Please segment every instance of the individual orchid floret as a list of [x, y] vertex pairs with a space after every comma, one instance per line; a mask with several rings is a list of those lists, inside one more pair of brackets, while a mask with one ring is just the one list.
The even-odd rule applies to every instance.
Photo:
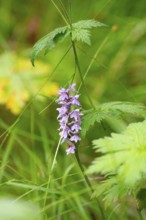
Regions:
[[76, 143], [82, 139], [79, 137], [79, 133], [81, 129], [81, 117], [82, 113], [81, 113], [79, 108], [80, 104], [79, 99], [78, 101], [79, 96], [76, 91], [75, 88], [76, 84], [75, 83], [71, 85], [66, 90], [65, 88], [61, 88], [58, 92], [59, 98], [55, 101], [62, 107], [58, 108], [57, 109], [57, 110], [59, 113], [57, 118], [59, 122], [60, 126], [59, 130], [60, 132], [59, 134], [62, 140], [62, 143], [66, 141], [68, 145], [68, 149], [66, 151], [67, 154], [71, 154], [70, 153], [74, 154], [75, 152], [75, 143]]
[[67, 141], [68, 147], [66, 151], [67, 155], [71, 153], [72, 154], [76, 153], [75, 152], [75, 146], [71, 141]]
[[71, 141], [76, 143], [82, 139], [78, 136], [77, 132], [76, 134], [73, 135], [70, 139]]
[[74, 95], [76, 96], [70, 96], [70, 100], [71, 104], [76, 106], [80, 106], [80, 102], [78, 101], [79, 95]]
[[80, 129], [81, 131], [81, 126], [80, 128], [79, 124], [74, 123], [71, 128], [72, 131], [79, 132]]

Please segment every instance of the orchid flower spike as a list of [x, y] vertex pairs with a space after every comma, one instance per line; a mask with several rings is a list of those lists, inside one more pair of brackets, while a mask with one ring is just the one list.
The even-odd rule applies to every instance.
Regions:
[[78, 101], [79, 96], [76, 91], [75, 88], [76, 84], [75, 83], [71, 85], [66, 90], [65, 88], [61, 88], [58, 92], [59, 97], [58, 98], [56, 101], [60, 106], [57, 110], [59, 113], [57, 118], [59, 122], [60, 126], [59, 130], [60, 132], [59, 134], [62, 139], [62, 143], [67, 141], [68, 147], [66, 151], [67, 154], [74, 154], [75, 152], [75, 144], [79, 141], [81, 140], [79, 133], [81, 129], [81, 117], [82, 113], [80, 111], [80, 105], [81, 107], [79, 100]]

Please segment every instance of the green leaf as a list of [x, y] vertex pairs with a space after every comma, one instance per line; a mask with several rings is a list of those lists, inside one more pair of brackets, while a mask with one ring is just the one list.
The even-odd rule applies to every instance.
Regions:
[[99, 27], [106, 26], [104, 27], [108, 26], [98, 21], [92, 19], [90, 20], [81, 20], [75, 23], [72, 24], [73, 28], [82, 29], [89, 29]]
[[31, 59], [32, 64], [34, 67], [34, 62], [39, 52], [41, 52], [44, 48], [45, 50], [45, 55], [47, 54], [49, 50], [51, 50], [54, 46], [55, 48], [56, 43], [60, 41], [58, 40], [62, 40], [66, 37], [67, 27], [62, 27], [58, 28], [48, 34], [42, 38], [34, 45], [32, 54]]
[[73, 29], [72, 34], [72, 40], [75, 41], [81, 41], [89, 45], [91, 45], [90, 36], [90, 32], [88, 30], [84, 29], [79, 29], [75, 28], [77, 29]]
[[105, 26], [106, 26], [106, 25], [95, 20], [82, 20], [78, 22], [72, 24], [72, 40], [75, 41], [81, 41], [89, 45], [91, 44], [90, 37], [91, 34], [90, 33], [89, 29], [94, 28]]
[[146, 180], [146, 137], [146, 120], [138, 123], [133, 123], [128, 126], [125, 131], [120, 134], [112, 133], [111, 137], [107, 137], [96, 140], [93, 141], [94, 147], [96, 151], [102, 155], [95, 159], [91, 165], [88, 170], [88, 174], [96, 174], [102, 173], [107, 179], [100, 183], [100, 188], [98, 186], [93, 196], [99, 196], [102, 192], [104, 195], [104, 199], [108, 204], [115, 199], [115, 192], [117, 196], [117, 200], [129, 195], [129, 194], [133, 195], [137, 193], [142, 186], [143, 188], [143, 184]]
[[82, 118], [82, 126], [81, 135], [84, 136], [85, 136], [87, 131], [88, 131], [90, 127], [94, 125], [95, 121], [96, 122], [100, 123], [102, 120], [106, 118], [105, 112], [100, 110], [96, 111], [98, 110], [95, 110], [91, 109], [93, 110], [84, 111], [83, 114], [84, 114]]
[[55, 47], [57, 43], [61, 40], [64, 40], [68, 35], [72, 36], [72, 40], [75, 41], [81, 41], [89, 45], [91, 44], [90, 39], [90, 32], [88, 29], [99, 27], [106, 26], [106, 25], [95, 20], [82, 20], [78, 22], [72, 24], [72, 27], [65, 26], [63, 27], [58, 28], [48, 34], [41, 39], [34, 45], [31, 57], [31, 61], [33, 66], [34, 66], [34, 63], [37, 56], [44, 48], [45, 52], [45, 55], [53, 48]]
[[145, 107], [141, 104], [126, 102], [108, 102], [110, 103], [105, 103], [98, 106], [97, 107], [95, 111], [95, 109], [91, 109], [87, 111], [84, 111], [84, 115], [82, 118], [82, 134], [84, 137], [86, 133], [92, 125], [96, 122], [100, 123], [103, 120], [110, 117], [118, 118], [123, 114], [125, 113], [132, 114], [139, 116], [146, 117]]
[[117, 177], [112, 176], [112, 178], [109, 178], [107, 182], [107, 180], [102, 181], [102, 184], [97, 183], [99, 184], [97, 185], [95, 190], [92, 196], [93, 198], [101, 196], [101, 199], [103, 199], [105, 207], [105, 208], [109, 206], [114, 203], [116, 203], [116, 205], [120, 194], [120, 199], [121, 199], [126, 195], [125, 191], [125, 187], [124, 185], [119, 188], [119, 185], [117, 185]]

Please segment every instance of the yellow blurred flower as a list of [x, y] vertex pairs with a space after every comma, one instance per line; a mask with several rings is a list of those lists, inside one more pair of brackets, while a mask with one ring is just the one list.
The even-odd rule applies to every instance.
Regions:
[[[22, 109], [25, 105], [27, 101], [29, 101], [30, 97], [38, 91], [41, 87], [43, 83], [45, 78], [49, 75], [51, 68], [51, 66], [40, 61], [36, 62], [36, 68], [32, 67], [32, 66], [29, 59], [19, 56], [12, 52], [8, 52], [3, 54], [0, 56], [0, 67], [1, 65], [0, 72], [0, 104], [5, 105], [5, 107], [9, 109], [13, 114], [19, 114]], [[49, 81], [41, 90], [41, 94], [45, 96], [53, 96], [57, 94], [58, 87], [57, 83]]]
[[47, 86], [44, 86], [42, 90], [43, 94], [47, 94], [49, 96], [55, 96], [56, 95], [59, 88], [58, 89], [58, 84], [56, 83], [52, 83], [54, 82], [47, 84]]

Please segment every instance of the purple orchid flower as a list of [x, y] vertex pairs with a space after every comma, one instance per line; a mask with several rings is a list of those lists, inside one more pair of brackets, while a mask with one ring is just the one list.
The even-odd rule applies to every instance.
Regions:
[[62, 143], [66, 141], [68, 145], [68, 147], [66, 151], [67, 154], [74, 154], [75, 152], [75, 144], [73, 143], [76, 143], [82, 139], [79, 136], [79, 132], [81, 129], [80, 124], [81, 126], [81, 117], [82, 113], [81, 113], [79, 108], [76, 107], [81, 105], [80, 104], [79, 99], [78, 101], [79, 96], [76, 92], [75, 88], [76, 84], [75, 83], [71, 85], [70, 85], [68, 89], [62, 88], [58, 91], [59, 97], [56, 101], [62, 107], [56, 109], [59, 113], [57, 119], [59, 119], [60, 128], [59, 129], [60, 133], [59, 134], [62, 139]]

